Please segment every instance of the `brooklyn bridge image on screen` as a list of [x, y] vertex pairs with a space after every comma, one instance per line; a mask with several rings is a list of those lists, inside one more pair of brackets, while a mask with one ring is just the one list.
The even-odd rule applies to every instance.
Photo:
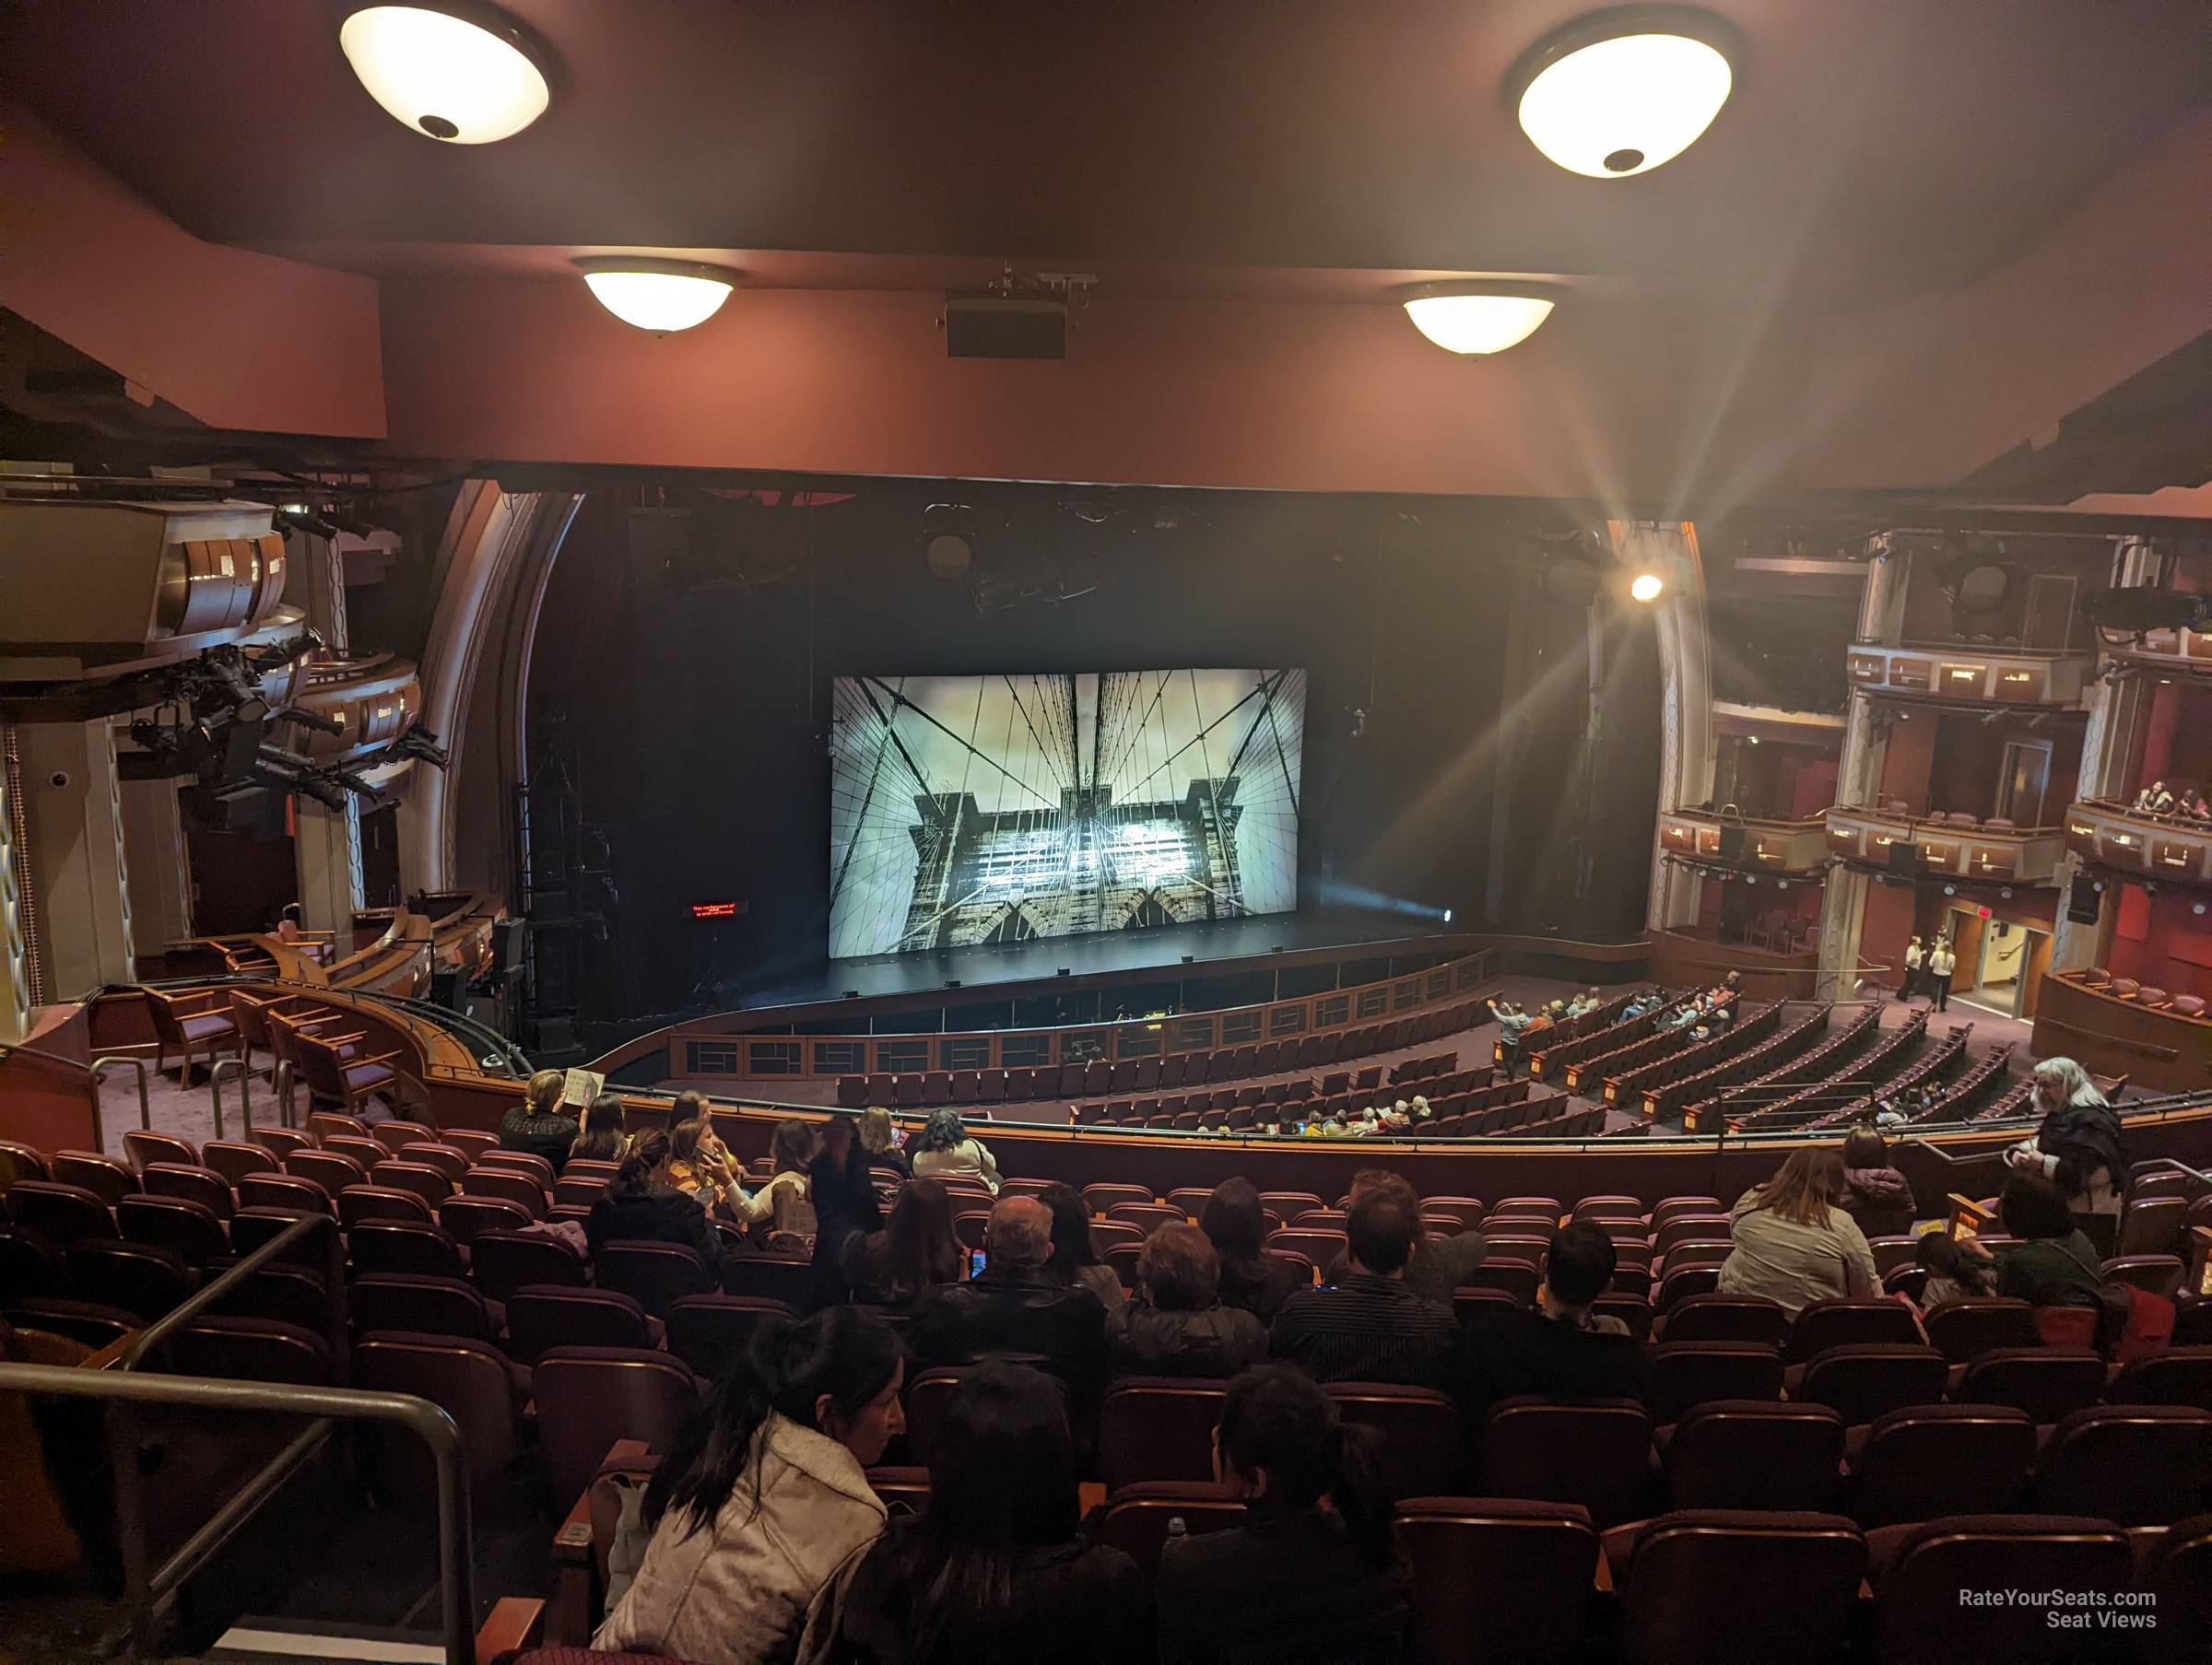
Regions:
[[831, 740], [831, 956], [846, 957], [1207, 921], [1295, 909], [1304, 672], [1189, 669], [1052, 675], [838, 678]]

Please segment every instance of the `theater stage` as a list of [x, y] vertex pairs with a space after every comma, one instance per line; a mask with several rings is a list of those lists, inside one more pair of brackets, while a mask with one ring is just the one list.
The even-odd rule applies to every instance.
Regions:
[[1298, 912], [1137, 932], [1125, 931], [823, 962], [785, 976], [768, 968], [756, 979], [726, 981], [719, 1010], [748, 1010], [842, 999], [851, 991], [863, 999], [935, 991], [957, 980], [963, 991], [1054, 978], [1063, 967], [1074, 978], [1135, 975], [1164, 969], [1182, 970], [1185, 956], [1192, 961], [1187, 976], [1253, 970], [1279, 950], [1285, 956], [1375, 944], [1379, 954], [1425, 952], [1430, 944], [1446, 949], [1462, 934], [1437, 923], [1405, 915], [1365, 911]]

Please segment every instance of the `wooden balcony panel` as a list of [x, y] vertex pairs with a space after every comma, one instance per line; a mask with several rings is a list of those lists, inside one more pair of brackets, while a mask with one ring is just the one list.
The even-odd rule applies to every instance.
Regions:
[[2147, 631], [2141, 641], [2111, 651], [2114, 657], [2191, 672], [2212, 675], [2212, 631], [2169, 628]]
[[1918, 873], [1984, 882], [2048, 885], [2068, 843], [2065, 827], [1995, 828], [1841, 805], [1830, 811], [1826, 819], [1828, 852], [1835, 858], [1883, 869], [1888, 868], [1891, 850], [1900, 842], [1910, 842], [1916, 850]]
[[[1794, 874], [1818, 873], [1825, 864], [1827, 857], [1827, 824], [1824, 816], [1800, 820], [1751, 817], [1725, 823], [1717, 812], [1692, 809], [1665, 812], [1659, 818], [1660, 848], [1685, 860], [1729, 866], [1744, 871]], [[1734, 859], [1724, 857], [1722, 848], [1723, 825], [1742, 827], [1744, 837], [1740, 851]]]
[[1947, 644], [1935, 646], [1854, 645], [1847, 653], [1847, 677], [1854, 687], [1888, 697], [1921, 698], [1969, 704], [2050, 709], [2077, 706], [2096, 657], [2088, 651], [2057, 653], [2020, 649], [2003, 650]]
[[2065, 846], [2088, 862], [2120, 873], [2137, 874], [2148, 879], [2196, 885], [2212, 885], [2212, 825], [2176, 817], [2138, 815], [2119, 804], [2092, 800], [2069, 805], [2065, 823]]

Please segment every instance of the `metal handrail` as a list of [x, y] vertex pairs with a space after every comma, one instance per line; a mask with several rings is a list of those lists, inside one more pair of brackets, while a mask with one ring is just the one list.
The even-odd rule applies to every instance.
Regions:
[[250, 1095], [251, 1070], [247, 1059], [241, 1057], [226, 1057], [213, 1061], [209, 1072], [209, 1086], [216, 1135], [218, 1140], [224, 1139], [221, 1086], [226, 1072], [235, 1070], [240, 1077], [240, 1096], [242, 1135], [250, 1139], [252, 1131]]
[[336, 1221], [325, 1215], [303, 1214], [139, 1332], [116, 1366], [124, 1373], [135, 1372], [172, 1333], [218, 1302], [252, 1274], [317, 1228], [328, 1228], [330, 1250], [326, 1269], [332, 1319], [331, 1343], [334, 1364], [343, 1372], [346, 1361], [345, 1262]]
[[100, 1101], [104, 1068], [112, 1063], [127, 1063], [136, 1071], [143, 1130], [151, 1130], [150, 1097], [144, 1061], [121, 1055], [103, 1055], [88, 1063], [65, 1055], [20, 1043], [0, 1042], [0, 1056], [20, 1054], [61, 1065], [82, 1075], [89, 1086], [93, 1149], [104, 1152], [104, 1121]]
[[460, 1432], [450, 1413], [419, 1396], [335, 1388], [273, 1385], [199, 1378], [0, 1363], [0, 1391], [100, 1401], [122, 1405], [176, 1405], [213, 1411], [308, 1416], [318, 1419], [219, 1507], [159, 1568], [147, 1573], [136, 1500], [141, 1478], [130, 1437], [135, 1419], [127, 1413], [107, 1417], [119, 1515], [125, 1525], [126, 1594], [134, 1608], [133, 1627], [141, 1653], [151, 1652], [153, 1623], [177, 1588], [226, 1541], [320, 1442], [333, 1421], [371, 1421], [396, 1425], [418, 1436], [430, 1449], [437, 1477], [443, 1651], [448, 1665], [474, 1665], [471, 1503]]

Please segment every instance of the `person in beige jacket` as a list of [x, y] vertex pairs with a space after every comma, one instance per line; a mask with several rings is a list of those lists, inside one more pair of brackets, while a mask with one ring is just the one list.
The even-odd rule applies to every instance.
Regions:
[[784, 1665], [818, 1652], [835, 1621], [828, 1595], [881, 1534], [887, 1512], [864, 1474], [905, 1424], [900, 1402], [904, 1356], [894, 1331], [875, 1316], [849, 1307], [828, 1309], [805, 1321], [770, 1321], [758, 1330], [743, 1364], [724, 1374], [701, 1417], [661, 1465], [645, 1495], [643, 1515], [651, 1537], [634, 1580], [592, 1641], [598, 1650], [663, 1653], [701, 1665]]
[[1818, 1299], [1880, 1295], [1881, 1286], [1868, 1245], [1859, 1226], [1839, 1204], [1845, 1184], [1845, 1169], [1836, 1149], [1807, 1147], [1794, 1151], [1772, 1179], [1744, 1193], [1731, 1212], [1733, 1249], [1719, 1273], [1717, 1288], [1721, 1294], [1760, 1296], [1776, 1301], [1793, 1315]]

